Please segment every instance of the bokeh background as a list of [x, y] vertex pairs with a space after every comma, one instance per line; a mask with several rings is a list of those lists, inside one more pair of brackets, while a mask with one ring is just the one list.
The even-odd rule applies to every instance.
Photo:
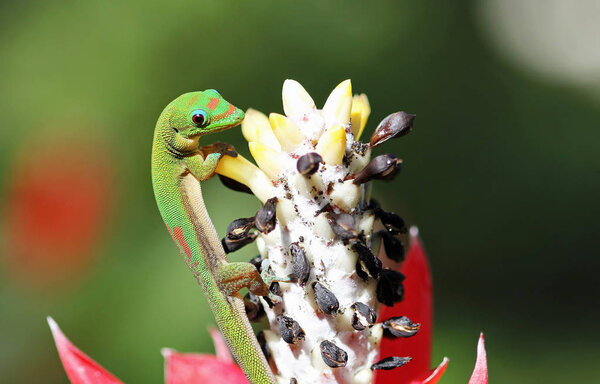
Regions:
[[[123, 380], [134, 383], [161, 383], [163, 378], [162, 346], [185, 351], [213, 352], [206, 328], [213, 322], [206, 302], [173, 245], [155, 206], [150, 179], [150, 150], [154, 124], [164, 105], [183, 92], [214, 87], [237, 106], [281, 113], [281, 84], [286, 77], [300, 81], [321, 106], [333, 86], [351, 77], [355, 92], [367, 92], [373, 109], [366, 135], [388, 114], [401, 109], [418, 115], [413, 133], [382, 148], [405, 159], [403, 173], [392, 183], [376, 184], [374, 194], [386, 208], [402, 214], [408, 222], [419, 226], [432, 263], [435, 288], [434, 363], [446, 355], [452, 359], [443, 383], [466, 383], [472, 369], [479, 330], [486, 333], [490, 374], [494, 383], [545, 383], [592, 382], [600, 378], [598, 260], [600, 169], [600, 27], [600, 5], [597, 1], [523, 0], [456, 1], [346, 1], [261, 2], [142, 0], [133, 1], [16, 1], [0, 3], [0, 210], [1, 214], [0, 273], [0, 381], [7, 383], [63, 383], [67, 381], [44, 318], [51, 314], [75, 343]], [[222, 236], [229, 221], [254, 214], [259, 205], [255, 198], [227, 190], [215, 179], [203, 187], [215, 225]], [[239, 128], [220, 135], [247, 155]], [[232, 256], [245, 261], [257, 252], [252, 245]]]

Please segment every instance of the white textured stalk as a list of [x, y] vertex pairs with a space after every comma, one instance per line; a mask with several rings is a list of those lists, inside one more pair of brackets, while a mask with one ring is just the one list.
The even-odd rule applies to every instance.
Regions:
[[[396, 171], [397, 157], [390, 155], [380, 156], [370, 163], [371, 147], [355, 140], [362, 133], [371, 109], [365, 95], [352, 97], [352, 86], [348, 79], [335, 88], [321, 110], [317, 109], [311, 97], [300, 84], [292, 80], [285, 80], [282, 93], [285, 116], [273, 113], [268, 116], [250, 109], [242, 128], [258, 168], [239, 156], [235, 158], [225, 156], [217, 168], [218, 173], [245, 185], [266, 205], [253, 220], [259, 233], [256, 241], [262, 260], [260, 265], [279, 277], [292, 276], [292, 282], [279, 282], [279, 290], [272, 286], [272, 293], [282, 296], [275, 305], [266, 298], [261, 298], [270, 326], [263, 336], [278, 382], [288, 384], [293, 377], [300, 384], [319, 383], [369, 384], [373, 378], [372, 366], [376, 361], [383, 332], [382, 324], [374, 324], [378, 305], [376, 291], [381, 295], [378, 285], [381, 281], [381, 261], [375, 257], [370, 249], [375, 218], [372, 207], [368, 207], [370, 184], [362, 184], [373, 178], [382, 178]], [[227, 244], [234, 250], [245, 244], [233, 235]], [[387, 139], [382, 127], [380, 142]], [[273, 226], [273, 210], [276, 206], [276, 220]]]
[[[372, 279], [365, 281], [356, 275], [357, 254], [334, 233], [326, 217], [326, 210], [354, 215], [360, 232], [369, 243], [373, 224], [373, 215], [359, 210], [363, 189], [345, 178], [368, 163], [370, 151], [359, 155], [353, 149], [354, 139], [350, 123], [351, 84], [346, 80], [332, 92], [323, 111], [315, 109], [311, 99], [300, 85], [287, 80], [283, 92], [284, 107], [290, 120], [306, 139], [294, 147], [293, 153], [279, 152], [277, 164], [265, 164], [265, 155], [255, 155], [258, 164], [272, 179], [275, 186], [273, 196], [278, 198], [277, 225], [272, 233], [260, 235], [259, 250], [277, 276], [292, 276], [292, 258], [289, 253], [290, 244], [296, 243], [302, 247], [310, 265], [310, 274], [305, 286], [298, 283], [280, 283], [282, 302], [271, 308], [263, 301], [272, 332], [279, 335], [280, 327], [277, 316], [283, 314], [298, 322], [304, 333], [304, 339], [290, 345], [280, 337], [269, 337], [267, 343], [277, 369], [276, 373], [282, 384], [294, 378], [300, 383], [370, 383], [372, 379], [371, 365], [375, 362], [382, 333], [380, 326], [357, 331], [352, 327], [353, 303], [360, 302], [372, 308], [376, 307], [375, 293], [376, 281]], [[327, 314], [318, 308], [312, 285], [315, 281], [332, 291], [340, 304], [337, 313]], [[320, 343], [329, 340], [348, 354], [345, 367], [332, 368], [325, 364], [321, 352]], [[324, 160], [313, 175], [304, 177], [296, 168], [297, 158], [312, 152], [318, 152]], [[363, 124], [367, 116], [359, 117], [357, 121]], [[291, 148], [285, 142], [282, 148]]]

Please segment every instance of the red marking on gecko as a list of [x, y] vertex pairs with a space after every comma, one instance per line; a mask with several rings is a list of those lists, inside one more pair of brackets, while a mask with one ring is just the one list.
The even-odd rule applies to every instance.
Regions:
[[207, 105], [208, 109], [212, 111], [213, 110], [217, 107], [220, 101], [220, 99], [218, 98], [211, 98], [208, 104]]
[[225, 112], [217, 115], [213, 117], [213, 120], [217, 121], [230, 115], [234, 113], [236, 109], [236, 107], [232, 105], [230, 105], [229, 109]]
[[175, 242], [179, 244], [181, 250], [183, 250], [182, 255], [187, 256], [187, 261], [188, 265], [191, 262], [192, 254], [191, 250], [184, 237], [183, 232], [181, 227], [176, 227], [171, 231], [167, 224], [167, 228], [172, 237]]

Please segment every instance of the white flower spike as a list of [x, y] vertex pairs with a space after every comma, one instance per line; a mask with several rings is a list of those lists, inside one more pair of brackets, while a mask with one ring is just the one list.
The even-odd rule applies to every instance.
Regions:
[[[288, 383], [293, 377], [300, 383], [326, 383], [367, 384], [371, 382], [383, 332], [382, 323], [376, 324], [374, 317], [380, 302], [393, 303], [399, 298], [388, 292], [379, 293], [379, 284], [401, 284], [396, 275], [382, 271], [382, 261], [374, 255], [387, 255], [371, 249], [372, 244], [400, 243], [395, 236], [405, 229], [395, 227], [387, 233], [385, 242], [373, 234], [373, 226], [383, 228], [382, 219], [377, 222], [375, 212], [380, 212], [369, 203], [370, 186], [368, 174], [357, 182], [356, 174], [381, 170], [375, 164], [365, 170], [370, 161], [371, 147], [357, 141], [365, 127], [370, 111], [369, 102], [364, 94], [352, 97], [352, 86], [350, 80], [343, 81], [331, 92], [322, 110], [317, 109], [312, 98], [297, 81], [285, 80], [282, 92], [285, 116], [271, 112], [268, 118], [258, 111], [248, 110], [242, 129], [259, 169], [240, 156], [233, 158], [226, 156], [220, 162], [217, 172], [249, 186], [262, 202], [276, 198], [277, 204], [274, 230], [256, 233], [262, 268], [267, 266], [276, 276], [292, 276], [294, 281], [279, 283], [276, 290], [282, 301], [271, 306], [264, 298], [260, 300], [269, 322], [270, 330], [265, 330], [261, 338], [264, 348], [268, 348], [278, 381]], [[403, 220], [393, 214], [385, 214], [397, 227]]]

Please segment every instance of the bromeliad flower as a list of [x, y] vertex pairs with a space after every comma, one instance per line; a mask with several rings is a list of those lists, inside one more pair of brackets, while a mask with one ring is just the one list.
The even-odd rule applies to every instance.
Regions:
[[[269, 296], [259, 297], [249, 293], [243, 298], [249, 320], [257, 322], [267, 318], [268, 327], [257, 335], [260, 346], [279, 383], [347, 383], [351, 384], [386, 383], [436, 383], [447, 367], [446, 358], [435, 371], [430, 371], [432, 308], [430, 271], [415, 227], [410, 229], [410, 250], [405, 258], [403, 242], [408, 231], [403, 219], [399, 215], [386, 211], [371, 198], [371, 181], [392, 180], [400, 171], [402, 160], [390, 153], [370, 157], [387, 140], [403, 136], [411, 131], [415, 116], [404, 112], [393, 113], [380, 122], [367, 144], [359, 141], [370, 113], [370, 106], [366, 95], [352, 95], [351, 81], [343, 81], [331, 93], [322, 109], [317, 109], [313, 100], [300, 84], [286, 79], [282, 91], [284, 115], [272, 113], [268, 116], [250, 108], [247, 112], [241, 128], [258, 167], [221, 144], [203, 147], [202, 151], [223, 153], [216, 170], [224, 184], [236, 190], [253, 193], [264, 205], [254, 217], [238, 219], [231, 223], [222, 242], [225, 252], [233, 252], [256, 240], [260, 254], [251, 260], [262, 276], [291, 276], [271, 284]], [[212, 359], [213, 370], [233, 375], [227, 382], [244, 382], [237, 367], [221, 352], [217, 358], [195, 355], [182, 355], [166, 349], [168, 383], [190, 382], [204, 378], [208, 369], [205, 361]], [[53, 325], [53, 331], [76, 356], [82, 356]], [[85, 367], [109, 374], [86, 356], [82, 361]], [[483, 383], [479, 372], [472, 383]], [[61, 351], [62, 362], [74, 363], [77, 359], [66, 360]], [[171, 381], [175, 377], [188, 377], [182, 381]]]
[[[247, 112], [241, 128], [258, 167], [241, 157], [225, 157], [216, 169], [227, 185], [239, 183], [249, 188], [265, 205], [255, 217], [257, 233], [247, 232], [241, 239], [235, 220], [223, 241], [226, 251], [234, 251], [256, 237], [260, 254], [253, 261], [259, 270], [269, 269], [277, 276], [292, 275], [295, 281], [271, 285], [271, 292], [281, 297], [280, 304], [246, 295], [250, 313], [266, 314], [270, 328], [262, 333], [259, 339], [281, 382], [299, 378], [312, 383], [372, 383], [374, 371], [399, 369], [412, 361], [410, 355], [379, 355], [383, 334], [390, 338], [409, 337], [417, 333], [419, 326], [406, 317], [377, 323], [377, 313], [380, 306], [392, 307], [403, 299], [405, 275], [390, 267], [404, 259], [403, 235], [407, 232], [403, 219], [394, 213], [384, 211], [370, 196], [372, 180], [392, 180], [401, 168], [402, 160], [390, 153], [371, 157], [373, 151], [389, 139], [402, 136], [411, 131], [414, 115], [403, 112], [393, 113], [381, 122], [366, 145], [359, 141], [370, 113], [370, 106], [366, 95], [352, 95], [351, 80], [342, 81], [331, 93], [322, 109], [317, 109], [313, 100], [300, 83], [286, 79], [282, 90], [284, 115], [272, 113], [268, 116], [252, 109]], [[407, 328], [407, 332], [389, 332], [393, 328]], [[259, 316], [252, 316], [250, 320], [259, 320]]]

